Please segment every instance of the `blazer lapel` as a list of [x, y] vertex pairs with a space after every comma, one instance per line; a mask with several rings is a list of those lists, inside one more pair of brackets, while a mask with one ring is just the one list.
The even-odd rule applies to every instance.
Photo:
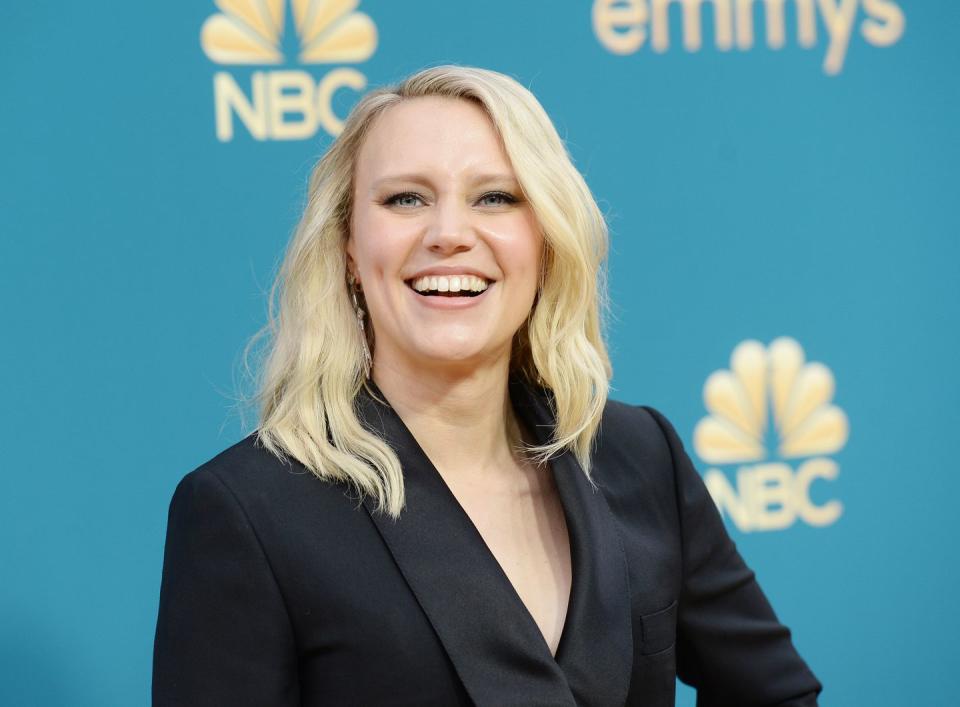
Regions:
[[[407, 507], [396, 522], [376, 510], [368, 497], [363, 502], [411, 589], [439, 637], [470, 697], [479, 706], [593, 706], [622, 705], [626, 698], [632, 661], [632, 638], [625, 560], [608, 508], [600, 492], [594, 492], [574, 457], [567, 452], [550, 462], [565, 511], [571, 543], [572, 581], [570, 605], [555, 661], [535, 623], [485, 542], [433, 465], [391, 406], [380, 403], [363, 390], [358, 397], [358, 411], [364, 423], [388, 442], [403, 463]], [[509, 390], [517, 413], [543, 442], [554, 424], [543, 395], [513, 378]], [[383, 394], [370, 383], [379, 397]]]
[[[564, 673], [578, 705], [596, 707], [624, 704], [627, 698], [633, 661], [632, 621], [626, 557], [611, 511], [602, 492], [592, 486], [575, 456], [567, 450], [551, 460], [553, 474], [564, 507], [571, 547], [572, 579], [570, 603], [556, 658]], [[550, 407], [548, 393], [516, 378], [511, 378], [510, 392], [515, 411], [525, 422], [540, 444], [546, 443], [555, 425], [555, 417]]]

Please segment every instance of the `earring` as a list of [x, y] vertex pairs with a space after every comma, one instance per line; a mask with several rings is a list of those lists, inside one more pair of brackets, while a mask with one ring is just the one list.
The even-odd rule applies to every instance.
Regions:
[[365, 328], [364, 320], [366, 313], [359, 304], [357, 297], [357, 292], [356, 281], [351, 272], [348, 278], [350, 291], [353, 305], [356, 314], [362, 346], [363, 369], [366, 379], [370, 378], [372, 366], [372, 358], [367, 339]]

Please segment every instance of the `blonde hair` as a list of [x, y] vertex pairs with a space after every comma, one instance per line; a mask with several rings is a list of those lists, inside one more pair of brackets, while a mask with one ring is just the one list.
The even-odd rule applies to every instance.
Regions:
[[541, 464], [565, 449], [571, 449], [589, 478], [591, 466], [590, 452], [608, 392], [611, 369], [601, 329], [601, 313], [606, 307], [605, 261], [608, 236], [604, 218], [544, 109], [527, 89], [505, 74], [477, 68], [446, 65], [421, 70], [394, 86], [381, 87], [366, 94], [352, 110], [341, 133], [314, 167], [309, 183], [307, 202], [270, 294], [269, 323], [258, 336], [270, 337], [256, 395], [260, 407], [259, 442], [280, 458], [293, 457], [322, 479], [344, 481], [375, 500], [378, 508], [397, 518], [404, 505], [403, 473], [399, 458], [383, 439], [363, 427], [353, 404], [365, 381], [362, 363], [362, 342], [348, 286], [345, 247], [349, 232], [355, 159], [375, 119], [391, 106], [415, 97], [436, 96], [468, 100], [483, 108], [494, 124], [523, 191], [544, 233], [544, 264], [538, 298], [528, 318], [515, 337], [510, 370], [550, 390], [557, 425], [547, 445], [523, 447], [522, 452]]

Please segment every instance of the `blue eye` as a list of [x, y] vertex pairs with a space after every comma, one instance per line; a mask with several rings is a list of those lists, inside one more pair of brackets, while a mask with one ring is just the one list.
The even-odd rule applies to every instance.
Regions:
[[386, 205], [394, 205], [406, 208], [418, 205], [408, 201], [411, 200], [419, 200], [422, 204], [422, 199], [418, 194], [411, 192], [402, 192], [387, 198], [383, 203]]
[[499, 203], [489, 204], [492, 205], [501, 205], [512, 204], [516, 202], [516, 198], [505, 192], [490, 192], [481, 196], [481, 201], [491, 198], [495, 198], [500, 200]]

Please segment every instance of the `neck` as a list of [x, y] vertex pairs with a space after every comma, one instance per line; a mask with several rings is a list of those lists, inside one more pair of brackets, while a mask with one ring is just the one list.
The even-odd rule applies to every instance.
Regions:
[[421, 367], [413, 367], [395, 359], [389, 361], [375, 360], [372, 375], [374, 381], [435, 466], [444, 474], [460, 477], [482, 475], [489, 477], [509, 472], [514, 456], [512, 447], [520, 438], [519, 428], [510, 403], [508, 386], [509, 356], [483, 365], [457, 369], [437, 367], [425, 370]]

